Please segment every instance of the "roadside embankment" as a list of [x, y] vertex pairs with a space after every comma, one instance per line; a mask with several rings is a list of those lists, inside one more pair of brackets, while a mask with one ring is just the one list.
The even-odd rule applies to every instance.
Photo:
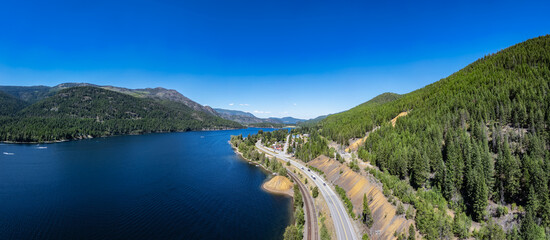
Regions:
[[325, 156], [321, 156], [307, 163], [310, 165], [324, 172], [326, 176], [326, 180], [343, 188], [350, 199], [352, 203], [355, 215], [361, 216], [362, 209], [362, 203], [364, 194], [366, 194], [374, 221], [373, 225], [370, 229], [369, 236], [373, 239], [395, 239], [394, 232], [406, 232], [410, 224], [414, 223], [414, 221], [405, 219], [404, 215], [396, 215], [396, 211], [397, 207], [391, 204], [383, 194], [381, 187], [377, 186], [366, 177], [359, 174], [353, 171], [348, 167], [340, 163]]

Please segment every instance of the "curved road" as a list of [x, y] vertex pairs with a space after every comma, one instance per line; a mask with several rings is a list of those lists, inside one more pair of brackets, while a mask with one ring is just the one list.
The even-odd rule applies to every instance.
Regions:
[[[277, 153], [263, 146], [260, 141], [257, 141], [256, 147], [266, 153], [289, 162], [305, 174], [309, 175], [312, 180], [318, 187], [320, 191], [327, 203], [335, 227], [337, 239], [354, 240], [358, 239], [349, 216], [342, 202], [337, 194], [330, 188], [328, 184], [325, 185], [325, 181], [316, 172], [309, 170], [310, 169], [298, 162], [291, 159], [285, 152]], [[288, 144], [288, 137], [287, 142]]]

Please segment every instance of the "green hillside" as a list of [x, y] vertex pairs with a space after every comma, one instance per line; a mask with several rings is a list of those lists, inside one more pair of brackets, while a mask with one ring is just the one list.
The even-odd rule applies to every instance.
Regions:
[[1, 92], [0, 93], [0, 116], [8, 116], [13, 115], [17, 112], [22, 109], [26, 106], [26, 103], [8, 94]]
[[164, 132], [227, 128], [237, 128], [242, 126], [237, 123], [230, 121], [199, 111], [195, 111], [181, 103], [169, 101], [162, 101], [144, 98], [138, 98], [128, 95], [96, 87], [74, 87], [61, 90], [54, 95], [29, 106], [20, 111], [14, 116], [0, 118], [0, 140], [4, 141], [27, 142], [36, 142], [62, 140], [125, 134], [135, 134], [151, 132]]
[[347, 111], [341, 113], [329, 115], [318, 124], [322, 129], [323, 135], [328, 136], [337, 142], [347, 144], [348, 139], [356, 137], [363, 137], [367, 131], [369, 131], [381, 123], [395, 117], [394, 111], [380, 112], [380, 105], [386, 103], [394, 101], [402, 97], [402, 95], [391, 93], [383, 93], [370, 100]]
[[[345, 112], [329, 116], [317, 125], [322, 135], [332, 140], [347, 144], [348, 139], [362, 136], [377, 126], [381, 126], [379, 130], [372, 132], [359, 152], [359, 157], [408, 182], [417, 189], [433, 189], [443, 195], [449, 205], [457, 212], [464, 210], [475, 221], [494, 221], [496, 205], [489, 207], [490, 202], [502, 205], [513, 204], [523, 207], [516, 214], [522, 221], [520, 232], [522, 239], [536, 239], [544, 235], [544, 228], [550, 229], [550, 199], [548, 186], [550, 178], [550, 37], [549, 35], [528, 40], [478, 60], [448, 77], [423, 88], [384, 103], [365, 103]], [[418, 230], [432, 238], [435, 234], [426, 222], [417, 220]], [[395, 127], [387, 122], [402, 111], [410, 111], [408, 116], [399, 118]], [[415, 202], [417, 209], [425, 205]], [[441, 222], [432, 224], [434, 226], [443, 226]]]
[[359, 107], [367, 106], [377, 104], [381, 104], [393, 101], [398, 99], [402, 96], [399, 94], [388, 92], [384, 93], [383, 93], [364, 103], [358, 106]]
[[31, 104], [43, 99], [54, 94], [56, 89], [50, 87], [44, 86], [0, 86], [0, 92], [4, 92], [21, 100], [27, 102]]

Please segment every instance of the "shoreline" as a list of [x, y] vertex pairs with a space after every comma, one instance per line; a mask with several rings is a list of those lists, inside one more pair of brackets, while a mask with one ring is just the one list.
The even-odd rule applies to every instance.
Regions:
[[234, 151], [236, 153], [243, 159], [249, 163], [259, 166], [265, 171], [269, 173], [270, 173], [271, 177], [267, 180], [262, 183], [261, 188], [263, 190], [267, 192], [272, 194], [283, 195], [290, 196], [288, 197], [294, 198], [294, 195], [292, 190], [281, 191], [279, 190], [269, 189], [265, 187], [265, 184], [275, 176], [279, 176], [277, 175], [273, 175], [273, 172], [269, 170], [264, 166], [262, 164], [256, 163], [245, 158], [241, 152], [228, 141], [228, 142]]
[[194, 132], [215, 131], [225, 131], [229, 130], [246, 129], [244, 128], [222, 128], [218, 129], [212, 128], [213, 129], [206, 128], [204, 128], [199, 130], [179, 131], [159, 131], [140, 133], [133, 133], [113, 135], [107, 135], [94, 137], [90, 135], [83, 137], [71, 139], [65, 139], [49, 141], [36, 142], [36, 141], [32, 142], [28, 142], [6, 141], [0, 141], [0, 143], [11, 144], [49, 144], [67, 142], [83, 140], [89, 139], [100, 138], [116, 137], [121, 136], [135, 136], [151, 134], [166, 133], [178, 133], [191, 132], [196, 131]]
[[268, 181], [265, 181], [261, 186], [261, 187], [263, 190], [272, 194], [281, 195], [285, 195], [293, 198], [294, 196], [293, 191], [291, 189], [283, 191], [279, 190], [269, 189], [265, 187], [265, 186]]

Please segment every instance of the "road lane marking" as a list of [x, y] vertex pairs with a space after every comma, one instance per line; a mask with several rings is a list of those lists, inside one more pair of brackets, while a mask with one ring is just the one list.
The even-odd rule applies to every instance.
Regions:
[[[342, 211], [343, 206], [345, 210], [345, 208], [342, 203], [342, 207], [337, 204], [339, 203], [334, 202], [334, 199], [330, 199], [333, 201], [328, 201], [334, 205], [332, 206], [338, 215], [338, 216], [340, 220], [341, 224], [339, 224], [340, 230], [344, 232], [345, 239], [348, 240], [349, 238], [346, 229], [346, 228], [350, 228], [352, 226], [346, 226], [351, 224], [347, 221], [343, 221], [340, 211]], [[283, 155], [281, 154], [283, 153], [278, 154], [275, 152], [263, 146], [258, 146], [256, 143], [256, 147], [270, 155], [274, 157], [279, 157], [283, 160], [290, 161], [294, 166], [298, 165], [298, 170], [306, 174], [307, 176], [307, 172], [300, 169], [301, 164], [290, 159]], [[333, 198], [328, 190], [324, 189], [323, 191], [325, 191], [327, 195], [328, 199]], [[316, 180], [313, 180], [317, 186]], [[312, 174], [317, 175], [316, 173], [312, 172]], [[335, 194], [331, 194], [335, 196], [337, 195]], [[321, 184], [319, 187], [322, 188]], [[350, 230], [352, 229], [347, 229], [348, 230], [352, 231]]]

